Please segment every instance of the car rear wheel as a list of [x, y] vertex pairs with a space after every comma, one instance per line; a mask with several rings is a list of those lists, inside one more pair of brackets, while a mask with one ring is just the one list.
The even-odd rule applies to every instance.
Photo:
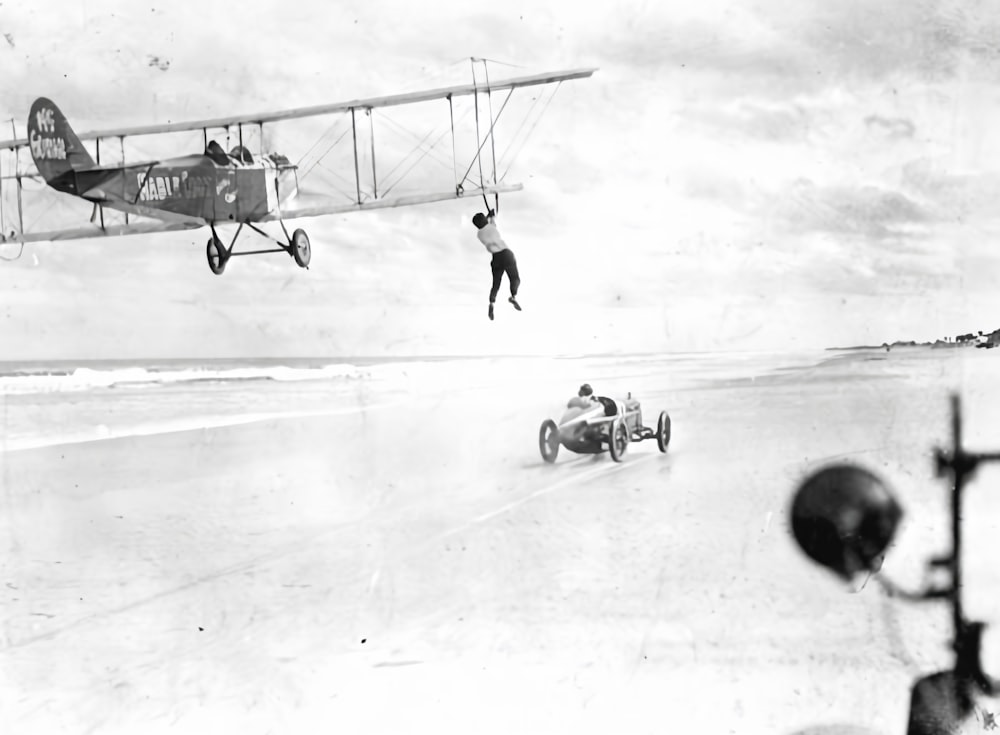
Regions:
[[541, 424], [539, 435], [539, 447], [541, 455], [545, 462], [550, 463], [554, 463], [558, 455], [560, 443], [558, 428], [554, 421], [548, 419]]
[[661, 452], [666, 453], [671, 437], [671, 420], [667, 412], [663, 411], [659, 416], [656, 435], [658, 447]]

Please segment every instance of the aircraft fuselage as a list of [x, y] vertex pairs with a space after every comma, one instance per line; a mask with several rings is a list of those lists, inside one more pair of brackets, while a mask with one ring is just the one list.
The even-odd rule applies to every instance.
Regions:
[[134, 213], [155, 215], [174, 214], [184, 217], [197, 217], [208, 222], [245, 221], [258, 221], [274, 210], [280, 193], [282, 199], [294, 192], [294, 167], [278, 167], [268, 160], [251, 163], [220, 165], [207, 155], [191, 155], [150, 164], [135, 164], [124, 167], [68, 171], [49, 182], [53, 187], [111, 208]]

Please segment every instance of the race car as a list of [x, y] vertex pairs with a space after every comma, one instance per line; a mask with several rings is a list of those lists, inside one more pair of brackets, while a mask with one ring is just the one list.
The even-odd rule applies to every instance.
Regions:
[[539, 438], [539, 448], [543, 459], [549, 463], [555, 462], [561, 445], [571, 452], [586, 454], [597, 454], [609, 449], [612, 459], [617, 462], [621, 461], [630, 442], [636, 442], [655, 437], [660, 452], [667, 452], [671, 434], [671, 421], [667, 411], [662, 411], [659, 415], [656, 431], [643, 425], [640, 401], [632, 398], [630, 392], [625, 400], [616, 400], [608, 397], [588, 395], [581, 390], [581, 397], [572, 399], [558, 424], [552, 419], [545, 420], [540, 427]]

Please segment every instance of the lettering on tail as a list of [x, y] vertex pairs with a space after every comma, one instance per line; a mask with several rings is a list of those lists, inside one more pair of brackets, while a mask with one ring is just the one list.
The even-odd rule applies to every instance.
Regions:
[[[29, 144], [33, 157], [37, 160], [67, 160], [66, 141], [61, 137], [54, 136], [56, 129], [54, 112], [49, 108], [43, 107], [36, 111], [36, 129], [30, 131]], [[42, 135], [47, 133], [52, 135]]]

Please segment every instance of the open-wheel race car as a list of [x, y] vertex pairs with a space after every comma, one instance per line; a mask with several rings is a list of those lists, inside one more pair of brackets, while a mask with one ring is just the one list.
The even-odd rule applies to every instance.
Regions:
[[608, 449], [614, 462], [621, 462], [630, 442], [636, 442], [655, 437], [660, 451], [666, 453], [671, 435], [671, 421], [667, 411], [662, 411], [659, 415], [656, 429], [644, 426], [642, 420], [641, 403], [629, 394], [623, 401], [603, 396], [592, 396], [589, 386], [584, 385], [579, 396], [572, 399], [558, 424], [552, 419], [545, 420], [540, 427], [539, 438], [539, 448], [544, 461], [551, 463], [555, 461], [561, 446], [572, 452], [583, 454], [598, 454]]

